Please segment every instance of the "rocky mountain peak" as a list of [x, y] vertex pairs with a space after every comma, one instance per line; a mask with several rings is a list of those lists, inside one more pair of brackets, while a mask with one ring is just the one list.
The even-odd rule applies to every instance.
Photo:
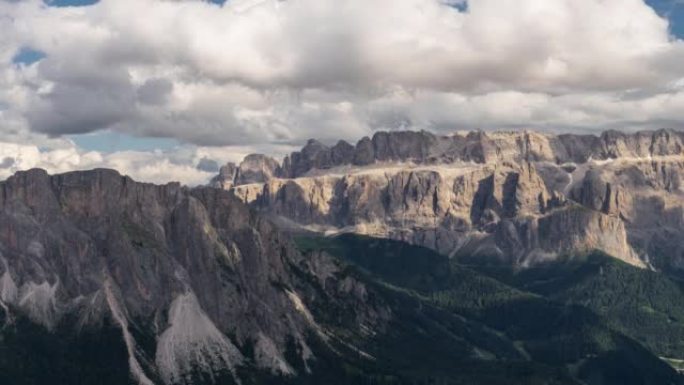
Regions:
[[221, 167], [218, 175], [211, 180], [210, 185], [223, 188], [229, 188], [235, 185], [242, 185], [254, 183], [263, 183], [281, 174], [280, 165], [275, 159], [262, 154], [248, 154], [238, 166], [231, 162]]

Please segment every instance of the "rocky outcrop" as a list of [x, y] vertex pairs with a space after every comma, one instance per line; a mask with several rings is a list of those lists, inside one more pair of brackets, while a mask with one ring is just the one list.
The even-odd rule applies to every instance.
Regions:
[[275, 216], [282, 226], [326, 232], [348, 231], [403, 240], [430, 247], [448, 255], [493, 256], [522, 265], [559, 256], [599, 249], [633, 264], [661, 268], [684, 266], [683, 246], [674, 240], [668, 242], [674, 251], [665, 253], [654, 241], [666, 233], [681, 232], [682, 182], [684, 133], [670, 130], [629, 133], [608, 130], [599, 136], [566, 134], [553, 135], [530, 132], [477, 132], [440, 136], [425, 132], [378, 132], [371, 138], [362, 138], [355, 147], [341, 141], [332, 148], [311, 139], [301, 151], [287, 156], [273, 178], [261, 184], [235, 185], [232, 190], [246, 202]]
[[267, 156], [256, 154], [250, 154], [240, 164], [235, 177], [235, 184], [240, 185], [254, 183], [262, 183], [268, 181], [278, 174], [280, 166], [276, 160]]
[[275, 159], [261, 154], [250, 154], [237, 166], [233, 163], [228, 163], [221, 168], [218, 175], [211, 180], [210, 186], [228, 189], [235, 185], [242, 185], [254, 183], [263, 183], [268, 181], [276, 176], [280, 174], [280, 165]]
[[218, 175], [213, 178], [210, 182], [211, 186], [224, 189], [228, 189], [232, 188], [235, 184], [236, 177], [238, 170], [238, 168], [235, 163], [229, 162], [220, 168]]

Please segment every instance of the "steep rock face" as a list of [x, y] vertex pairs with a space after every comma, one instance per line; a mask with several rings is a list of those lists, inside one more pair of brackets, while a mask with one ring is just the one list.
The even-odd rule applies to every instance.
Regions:
[[263, 185], [237, 186], [234, 190], [242, 199], [282, 219], [282, 226], [302, 226], [309, 230], [327, 232], [349, 231], [400, 240], [433, 248], [445, 254], [474, 257], [494, 257], [521, 265], [539, 262], [552, 257], [600, 249], [633, 264], [642, 264], [626, 240], [625, 228], [619, 218], [592, 210], [578, 210], [577, 206], [568, 203], [560, 193], [548, 189], [532, 163], [520, 165], [504, 163], [480, 167], [463, 165], [457, 168], [441, 167], [407, 167], [368, 169], [348, 174], [273, 180]]
[[[562, 209], [557, 209], [542, 217], [506, 220], [500, 221], [491, 237], [484, 237], [460, 252], [470, 258], [479, 254], [470, 252], [474, 246], [491, 252], [499, 259], [506, 260], [516, 266], [529, 266], [576, 254], [587, 254], [594, 250], [601, 250], [634, 265], [643, 266], [643, 263], [628, 243], [624, 225], [618, 218], [602, 214], [578, 205], [570, 205]], [[527, 254], [526, 250], [533, 250]]]
[[[684, 268], [684, 246], [672, 235], [682, 231], [682, 172], [684, 133], [670, 130], [629, 133], [608, 130], [599, 136], [566, 134], [553, 135], [530, 132], [477, 132], [440, 136], [425, 132], [378, 132], [371, 138], [363, 138], [354, 147], [342, 141], [330, 148], [317, 141], [309, 141], [303, 150], [287, 157], [275, 177], [262, 184], [235, 185], [233, 189], [243, 200], [278, 217], [282, 226], [328, 232], [349, 231], [403, 240], [430, 247], [448, 255], [493, 255], [522, 264], [596, 248], [636, 265], [650, 265], [659, 268]], [[668, 250], [663, 248], [663, 237], [667, 239]], [[576, 205], [589, 209], [578, 211]]]
[[[162, 186], [138, 183], [111, 170], [98, 170], [50, 176], [41, 169], [18, 173], [0, 184], [0, 216], [1, 304], [6, 313], [27, 317], [49, 330], [75, 320], [75, 327], [90, 327], [108, 322], [120, 328], [127, 349], [132, 377], [138, 384], [185, 383], [197, 372], [212, 376], [227, 375], [237, 380], [237, 366], [254, 365], [272, 373], [294, 374], [294, 370], [284, 357], [287, 342], [295, 345], [300, 352], [307, 352], [304, 361], [312, 357], [304, 336], [316, 326], [296, 300], [295, 286], [306, 288], [289, 270], [292, 263], [299, 263], [299, 255], [269, 222], [255, 215], [229, 192], [210, 188], [186, 189], [175, 183]], [[245, 346], [251, 346], [257, 360], [244, 356]], [[142, 341], [138, 337], [152, 333]]]
[[615, 160], [587, 172], [583, 182], [571, 189], [571, 196], [587, 206], [622, 219], [628, 235], [629, 243], [642, 253], [644, 259], [658, 268], [672, 268], [681, 269], [684, 265], [684, 242], [679, 234], [684, 233], [684, 189], [681, 183], [684, 173], [684, 162], [681, 158], [671, 156], [658, 159], [646, 159], [630, 161]]

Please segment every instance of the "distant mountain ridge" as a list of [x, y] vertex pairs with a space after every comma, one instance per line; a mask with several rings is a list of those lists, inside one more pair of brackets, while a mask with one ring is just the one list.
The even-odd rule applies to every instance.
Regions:
[[613, 130], [603, 132], [599, 135], [551, 134], [529, 131], [499, 131], [491, 132], [475, 131], [450, 135], [438, 135], [425, 131], [379, 131], [371, 137], [364, 137], [354, 145], [342, 140], [332, 146], [327, 146], [315, 139], [310, 139], [302, 149], [285, 157], [281, 163], [267, 155], [253, 154], [246, 157], [241, 164], [228, 163], [213, 183], [221, 183], [237, 185], [261, 182], [271, 177], [292, 178], [304, 176], [311, 170], [324, 170], [341, 166], [366, 166], [374, 163], [393, 162], [411, 162], [417, 164], [446, 164], [460, 162], [489, 163], [504, 161], [549, 161], [557, 164], [570, 163], [585, 163], [590, 160], [596, 161], [623, 158], [649, 158], [662, 156], [681, 155], [684, 148], [684, 131], [663, 129], [630, 133]]
[[311, 139], [302, 149], [287, 156], [282, 163], [261, 154], [250, 155], [239, 165], [227, 164], [210, 184], [230, 190], [250, 205], [270, 214], [284, 229], [322, 232], [351, 232], [402, 240], [429, 247], [448, 255], [497, 260], [518, 266], [525, 266], [598, 249], [634, 265], [675, 270], [684, 269], [684, 241], [673, 235], [684, 231], [684, 185], [684, 132], [673, 130], [631, 132], [607, 131], [598, 136], [567, 134], [556, 135], [533, 132], [474, 132], [441, 136], [423, 131], [378, 132], [371, 138], [363, 138], [354, 146], [342, 141], [331, 147]]

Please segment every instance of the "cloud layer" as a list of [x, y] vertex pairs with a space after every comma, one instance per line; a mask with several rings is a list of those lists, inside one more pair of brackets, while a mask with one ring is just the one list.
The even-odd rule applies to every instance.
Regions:
[[[236, 146], [224, 147], [205, 147], [187, 146], [164, 150], [146, 151], [121, 151], [105, 153], [80, 149], [66, 140], [58, 146], [48, 149], [31, 144], [23, 144], [0, 141], [0, 181], [19, 171], [34, 168], [43, 168], [52, 173], [59, 173], [97, 168], [113, 168], [137, 180], [161, 184], [173, 181], [180, 181], [185, 184], [192, 185], [204, 184], [217, 174], [219, 162], [223, 164], [229, 161], [238, 162], [247, 155], [258, 150], [251, 147]], [[268, 152], [282, 156], [295, 148], [274, 146], [265, 148]]]
[[[300, 143], [310, 137], [330, 140], [342, 138], [355, 139], [379, 129], [412, 128], [447, 132], [455, 129], [532, 128], [551, 130], [597, 131], [608, 128], [630, 129], [680, 126], [684, 118], [684, 44], [668, 33], [668, 23], [641, 0], [448, 0], [232, 0], [221, 6], [203, 1], [105, 0], [88, 7], [49, 8], [41, 1], [0, 2], [0, 140], [17, 143], [37, 135], [58, 136], [107, 129], [140, 136], [171, 137], [196, 146], [251, 146]], [[13, 63], [16, 53], [27, 48], [45, 53], [45, 57], [29, 65]], [[98, 154], [106, 164], [117, 164], [111, 155]]]

